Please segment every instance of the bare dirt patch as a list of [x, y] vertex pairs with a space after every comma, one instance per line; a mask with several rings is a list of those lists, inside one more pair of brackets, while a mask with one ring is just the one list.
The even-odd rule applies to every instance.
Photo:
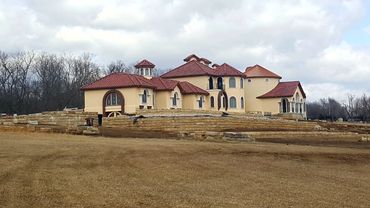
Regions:
[[265, 143], [246, 144], [242, 143], [216, 143], [193, 141], [158, 139], [120, 139], [53, 134], [43, 134], [1, 133], [0, 138], [0, 207], [370, 207], [370, 153], [369, 149], [306, 146]]

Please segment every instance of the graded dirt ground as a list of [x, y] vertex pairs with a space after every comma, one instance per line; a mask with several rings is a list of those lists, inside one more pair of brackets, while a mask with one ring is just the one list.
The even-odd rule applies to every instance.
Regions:
[[339, 207], [370, 207], [370, 150], [365, 148], [332, 147], [277, 144], [273, 143], [221, 143], [166, 139], [125, 139], [78, 136], [57, 134], [19, 133], [0, 133], [0, 207], [162, 207]]

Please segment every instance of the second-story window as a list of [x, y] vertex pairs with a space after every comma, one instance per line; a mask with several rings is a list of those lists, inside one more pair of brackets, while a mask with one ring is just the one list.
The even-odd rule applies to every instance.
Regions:
[[229, 80], [229, 88], [236, 88], [236, 81], [234, 77], [230, 77]]
[[222, 91], [223, 87], [223, 81], [222, 77], [218, 77], [217, 80], [217, 89], [221, 89]]
[[213, 83], [213, 79], [211, 76], [209, 79], [209, 89], [213, 89], [214, 88]]

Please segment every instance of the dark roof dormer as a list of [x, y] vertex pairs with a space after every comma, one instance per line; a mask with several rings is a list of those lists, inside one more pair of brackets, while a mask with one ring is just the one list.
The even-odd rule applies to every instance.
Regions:
[[215, 69], [221, 65], [215, 63], [211, 66], [214, 70]]
[[201, 63], [207, 65], [211, 64], [212, 62], [205, 58], [200, 58], [199, 61]]
[[200, 58], [194, 54], [192, 54], [188, 56], [184, 59], [182, 59], [186, 62], [193, 61], [193, 60], [198, 61], [200, 61]]

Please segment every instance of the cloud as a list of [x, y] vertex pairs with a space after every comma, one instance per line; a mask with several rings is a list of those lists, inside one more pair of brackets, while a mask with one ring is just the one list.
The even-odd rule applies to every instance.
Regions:
[[342, 40], [344, 34], [366, 14], [362, 0], [347, 1], [313, 0], [286, 1], [276, 0], [261, 1], [257, 0], [237, 0], [233, 1], [215, 0], [211, 2], [204, 0], [154, 0], [148, 1], [124, 0], [62, 0], [58, 1], [40, 0], [2, 0], [0, 7], [0, 44], [3, 51], [26, 50], [46, 51], [58, 53], [78, 53], [87, 52], [96, 54], [97, 61], [104, 64], [116, 59], [122, 59], [129, 64], [146, 57], [154, 62], [158, 67], [166, 69], [175, 67], [182, 63], [182, 59], [190, 53], [196, 53], [217, 63], [229, 63], [242, 71], [248, 66], [258, 63], [280, 74], [287, 80], [301, 80], [310, 92], [319, 89], [321, 83], [331, 83], [327, 88], [338, 86], [348, 89], [370, 90], [365, 88], [368, 82], [370, 53], [368, 48], [356, 48]]
[[360, 96], [367, 92], [366, 89], [361, 88], [353, 89], [345, 87], [339, 84], [331, 83], [318, 83], [316, 84], [308, 84], [304, 85], [304, 90], [308, 93], [306, 93], [308, 98], [309, 96], [310, 101], [313, 101], [318, 100], [322, 98], [328, 98], [328, 97], [337, 99], [339, 102], [343, 103], [346, 101], [347, 97], [349, 94], [354, 95], [359, 97]]

